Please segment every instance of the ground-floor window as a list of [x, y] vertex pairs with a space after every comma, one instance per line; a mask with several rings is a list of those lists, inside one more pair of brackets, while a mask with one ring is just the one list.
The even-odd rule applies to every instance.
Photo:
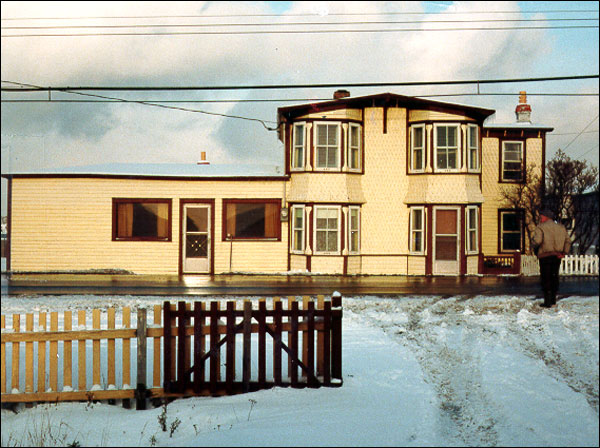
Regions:
[[236, 200], [228, 199], [223, 201], [224, 224], [223, 227], [223, 240], [234, 239], [280, 239], [281, 232], [280, 215], [280, 200]]
[[466, 209], [465, 224], [466, 222], [466, 253], [478, 253], [478, 208], [475, 206], [467, 206]]
[[348, 249], [349, 253], [354, 255], [360, 253], [360, 207], [352, 206], [349, 207], [348, 220]]
[[291, 219], [292, 237], [292, 244], [291, 248], [292, 252], [297, 253], [303, 253], [305, 249], [305, 207], [302, 205], [296, 205], [292, 207]]
[[171, 199], [127, 199], [115, 198], [113, 201], [113, 240], [118, 241], [171, 241]]
[[500, 252], [509, 252], [522, 250], [522, 231], [523, 229], [522, 214], [519, 210], [503, 210], [499, 212], [500, 242], [499, 240]]
[[410, 233], [409, 252], [416, 254], [421, 254], [425, 253], [425, 207], [410, 207]]
[[341, 207], [337, 206], [315, 206], [314, 229], [315, 254], [337, 254], [340, 250], [340, 233], [341, 211]]

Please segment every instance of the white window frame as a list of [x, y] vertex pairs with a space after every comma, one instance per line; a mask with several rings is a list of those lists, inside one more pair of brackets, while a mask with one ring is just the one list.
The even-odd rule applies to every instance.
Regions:
[[[347, 134], [347, 152], [346, 157], [348, 169], [351, 172], [360, 172], [362, 168], [362, 125], [355, 123], [349, 123]], [[356, 147], [357, 153], [357, 160], [358, 166], [354, 167], [351, 166], [351, 159], [352, 149]], [[352, 146], [352, 139], [351, 137], [353, 128], [357, 129], [358, 141], [358, 146]]]
[[[409, 171], [413, 173], [420, 173], [425, 172], [427, 152], [426, 136], [426, 128], [425, 124], [420, 124], [418, 125], [414, 125], [410, 127], [410, 169]], [[422, 130], [422, 147], [418, 148], [415, 147], [415, 143], [414, 132], [417, 128]], [[422, 167], [415, 167], [414, 163], [415, 159], [414, 155], [415, 149], [420, 149], [422, 152]]]
[[[467, 206], [465, 210], [465, 249], [467, 254], [477, 254], [479, 251], [478, 245], [479, 243], [479, 208], [476, 206]], [[475, 234], [474, 241], [474, 247], [470, 247], [470, 238], [471, 234]], [[474, 211], [474, 222], [471, 222], [471, 211]]]
[[[501, 253], [510, 253], [519, 252], [523, 245], [523, 229], [522, 214], [517, 210], [501, 210], [500, 213], [500, 250]], [[504, 221], [503, 216], [506, 214], [513, 214], [517, 216], [519, 220], [520, 228], [516, 231], [504, 231]], [[519, 235], [520, 249], [504, 249], [504, 233], [510, 233], [514, 234], [518, 233]]]
[[[305, 170], [307, 154], [307, 141], [306, 122], [299, 122], [293, 124], [292, 136], [291, 143], [291, 171], [301, 171]], [[301, 165], [299, 166], [295, 166], [297, 151], [301, 148], [302, 152]], [[297, 133], [302, 131], [302, 145], [297, 145], [296, 142]]]
[[[341, 171], [341, 158], [342, 154], [341, 135], [342, 129], [341, 122], [325, 121], [318, 121], [314, 123], [313, 139], [314, 143], [314, 171]], [[337, 143], [336, 152], [337, 150], [336, 159], [336, 165], [332, 167], [327, 166], [325, 167], [319, 167], [319, 147], [320, 147], [318, 139], [318, 131], [319, 127], [324, 125], [329, 126], [337, 126], [336, 137]], [[326, 145], [328, 152], [330, 147], [329, 145]]]
[[[433, 140], [434, 172], [459, 172], [462, 165], [461, 154], [461, 128], [459, 123], [435, 123], [434, 126]], [[448, 127], [452, 127], [456, 128], [456, 167], [452, 168], [438, 168], [438, 145], [437, 140], [438, 130], [441, 128], [446, 128]], [[446, 148], [450, 148], [447, 145]]]
[[[479, 130], [479, 126], [474, 124], [467, 124], [467, 153], [466, 155], [467, 159], [468, 171], [473, 172], [480, 172], [481, 167], [479, 153], [480, 155], [480, 145]], [[471, 166], [471, 153], [473, 150], [475, 153], [475, 166]], [[475, 142], [472, 141], [471, 136], [471, 130], [475, 130]]]
[[[523, 181], [524, 154], [524, 142], [520, 140], [503, 140], [502, 143], [502, 158], [501, 171], [500, 175], [503, 182], [513, 182], [518, 183]], [[520, 175], [520, 179], [505, 179], [505, 174], [506, 152], [506, 144], [518, 144], [520, 147], [520, 170], [519, 168]], [[513, 163], [516, 163], [516, 161], [509, 161]], [[510, 170], [511, 172], [515, 172], [515, 170]]]
[[[410, 231], [409, 238], [409, 253], [416, 255], [422, 255], [426, 254], [426, 245], [427, 211], [424, 206], [419, 206], [415, 207], [409, 207], [409, 227]], [[413, 211], [417, 211], [421, 213], [421, 221], [422, 227], [419, 229], [414, 229]], [[415, 233], [420, 233], [421, 235], [422, 246], [420, 251], [414, 249], [414, 245], [413, 245]]]
[[[314, 209], [313, 226], [313, 254], [318, 255], [341, 255], [341, 218], [342, 210], [341, 206], [331, 206], [333, 205], [319, 206], [315, 205]], [[337, 251], [319, 251], [318, 244], [318, 240], [317, 235], [319, 231], [324, 231], [317, 228], [317, 223], [319, 212], [319, 210], [323, 210], [326, 209], [333, 209], [337, 211]]]
[[[351, 255], [355, 255], [360, 254], [361, 240], [361, 210], [359, 206], [349, 206], [348, 209], [347, 235], [347, 243], [348, 253]], [[352, 236], [353, 232], [358, 233], [357, 242], [357, 246], [356, 250], [352, 250]], [[353, 210], [357, 212], [357, 227], [352, 229], [352, 214]]]
[[[306, 247], [306, 213], [304, 205], [295, 205], [291, 207], [291, 226], [290, 224], [291, 232], [291, 243], [290, 252], [296, 254], [304, 254]], [[296, 248], [295, 245], [296, 240], [295, 235], [296, 231], [301, 233], [301, 248]], [[300, 228], [296, 227], [296, 213], [298, 210], [301, 214], [302, 218], [302, 223]]]

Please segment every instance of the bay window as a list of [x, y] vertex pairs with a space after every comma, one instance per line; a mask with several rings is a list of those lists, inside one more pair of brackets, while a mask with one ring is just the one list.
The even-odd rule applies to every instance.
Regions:
[[316, 170], [339, 170], [341, 167], [340, 163], [341, 155], [340, 149], [341, 135], [341, 127], [340, 123], [333, 123], [317, 122], [315, 125], [315, 156]]
[[459, 125], [457, 124], [447, 124], [449, 125], [434, 124], [434, 147], [435, 169], [439, 171], [456, 171], [460, 168]]
[[296, 205], [291, 208], [292, 245], [291, 250], [294, 253], [303, 253], [305, 249], [305, 207], [302, 205]]
[[341, 207], [337, 206], [315, 206], [314, 215], [314, 228], [315, 254], [339, 254], [340, 248], [340, 233], [341, 211]]
[[410, 231], [409, 252], [416, 254], [425, 254], [425, 207], [412, 207], [410, 210]]
[[305, 123], [295, 123], [293, 127], [293, 132], [292, 137], [293, 141], [292, 150], [292, 156], [291, 160], [292, 164], [292, 169], [300, 170], [304, 169], [305, 163], [306, 146], [305, 131]]
[[350, 254], [358, 254], [360, 251], [360, 207], [352, 206], [349, 207], [348, 220], [348, 250]]
[[423, 172], [425, 168], [425, 125], [415, 125], [410, 128], [410, 170], [413, 172]]
[[348, 152], [347, 157], [349, 169], [352, 171], [361, 171], [361, 128], [359, 124], [349, 123], [348, 138]]
[[468, 171], [479, 171], [480, 167], [479, 162], [479, 126], [470, 124], [467, 127], [467, 149]]

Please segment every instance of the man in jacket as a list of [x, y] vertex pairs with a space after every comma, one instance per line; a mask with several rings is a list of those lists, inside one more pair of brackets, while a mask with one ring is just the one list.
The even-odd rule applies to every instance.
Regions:
[[544, 300], [543, 307], [550, 307], [556, 304], [556, 296], [559, 286], [559, 271], [562, 257], [569, 253], [571, 246], [571, 242], [567, 231], [563, 225], [559, 224], [554, 221], [554, 215], [549, 209], [544, 209], [540, 214], [540, 223], [532, 235], [532, 246], [539, 259], [541, 279], [541, 284], [544, 296]]

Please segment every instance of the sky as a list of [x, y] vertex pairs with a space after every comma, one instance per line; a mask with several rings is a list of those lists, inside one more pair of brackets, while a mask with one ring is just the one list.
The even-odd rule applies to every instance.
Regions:
[[[2, 87], [35, 86], [239, 86], [325, 84], [376, 83], [502, 79], [598, 75], [598, 2], [492, 2], [426, 2], [2, 2], [1, 70]], [[254, 163], [282, 165], [283, 148], [274, 131], [277, 108], [331, 97], [335, 88], [284, 89], [167, 91], [108, 91], [83, 93], [136, 101], [163, 101], [163, 105], [189, 109], [177, 110], [133, 103], [89, 103], [100, 98], [70, 93], [51, 93], [52, 102], [7, 102], [11, 100], [49, 100], [49, 93], [2, 92], [2, 173], [108, 163], [196, 163], [204, 151], [210, 163]], [[450, 86], [349, 87], [352, 97], [387, 92], [410, 96], [449, 95], [429, 98], [497, 110], [488, 122], [514, 123], [519, 91], [527, 91], [533, 122], [555, 128], [547, 139], [547, 160], [561, 147], [569, 156], [598, 166], [598, 79]], [[6, 214], [6, 181], [2, 179], [2, 215]], [[368, 22], [379, 23], [342, 25], [338, 22]], [[347, 32], [308, 33], [317, 29]], [[484, 27], [506, 28], [501, 30], [480, 30]], [[451, 31], [430, 31], [443, 27]], [[390, 31], [405, 28], [413, 31]]]

